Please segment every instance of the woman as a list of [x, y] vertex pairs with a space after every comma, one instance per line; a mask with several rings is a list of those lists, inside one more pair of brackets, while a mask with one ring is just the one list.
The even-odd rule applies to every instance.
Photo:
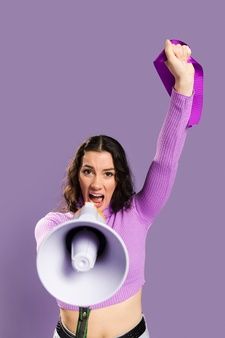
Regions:
[[[118, 142], [112, 138], [103, 135], [92, 137], [80, 147], [68, 170], [67, 183], [64, 192], [67, 208], [66, 212], [51, 212], [39, 221], [35, 230], [35, 234], [38, 246], [47, 233], [60, 224], [72, 219], [74, 215], [86, 201], [93, 202], [98, 209], [105, 217], [107, 224], [120, 234], [128, 249], [130, 263], [128, 275], [122, 287], [115, 295], [105, 302], [92, 306], [89, 317], [87, 338], [139, 337], [148, 338], [149, 334], [142, 311], [141, 297], [144, 281], [145, 239], [150, 226], [168, 198], [175, 178], [179, 159], [187, 133], [187, 125], [191, 111], [193, 98], [194, 70], [193, 65], [187, 62], [191, 52], [188, 46], [173, 45], [169, 40], [165, 40], [165, 51], [167, 58], [166, 65], [175, 78], [175, 84], [171, 97], [170, 106], [158, 139], [156, 153], [149, 170], [142, 190], [136, 194], [134, 192], [131, 177], [124, 150]], [[79, 308], [58, 301], [61, 316], [53, 337], [75, 337], [79, 316]]]

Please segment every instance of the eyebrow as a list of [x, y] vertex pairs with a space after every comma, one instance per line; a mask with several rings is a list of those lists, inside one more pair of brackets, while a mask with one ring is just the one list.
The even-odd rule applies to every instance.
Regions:
[[[86, 164], [85, 164], [83, 165], [82, 166], [82, 167], [86, 167], [90, 169], [94, 169], [94, 167], [90, 165]], [[103, 171], [115, 171], [115, 168], [109, 168], [107, 169], [103, 169]]]

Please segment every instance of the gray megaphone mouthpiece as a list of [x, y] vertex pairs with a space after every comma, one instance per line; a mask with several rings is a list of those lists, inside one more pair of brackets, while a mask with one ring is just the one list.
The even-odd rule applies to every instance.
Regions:
[[96, 261], [98, 249], [99, 247], [99, 239], [97, 235], [92, 231], [87, 229], [88, 228], [85, 228], [79, 232], [74, 238], [72, 241], [71, 246], [71, 261], [74, 268], [78, 271], [87, 271], [93, 268]]

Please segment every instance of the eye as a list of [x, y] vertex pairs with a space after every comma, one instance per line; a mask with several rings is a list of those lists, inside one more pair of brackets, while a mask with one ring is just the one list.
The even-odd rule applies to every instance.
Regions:
[[111, 177], [114, 176], [114, 173], [109, 171], [107, 172], [105, 172], [105, 176], [107, 177]]
[[92, 170], [87, 168], [86, 168], [82, 170], [82, 172], [85, 176], [89, 176], [92, 172]]

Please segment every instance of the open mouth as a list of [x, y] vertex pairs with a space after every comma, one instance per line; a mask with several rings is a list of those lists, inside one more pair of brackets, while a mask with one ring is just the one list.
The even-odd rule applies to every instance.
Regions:
[[95, 207], [99, 207], [102, 206], [104, 198], [104, 195], [100, 194], [97, 194], [89, 193], [89, 200], [95, 204], [97, 206]]

